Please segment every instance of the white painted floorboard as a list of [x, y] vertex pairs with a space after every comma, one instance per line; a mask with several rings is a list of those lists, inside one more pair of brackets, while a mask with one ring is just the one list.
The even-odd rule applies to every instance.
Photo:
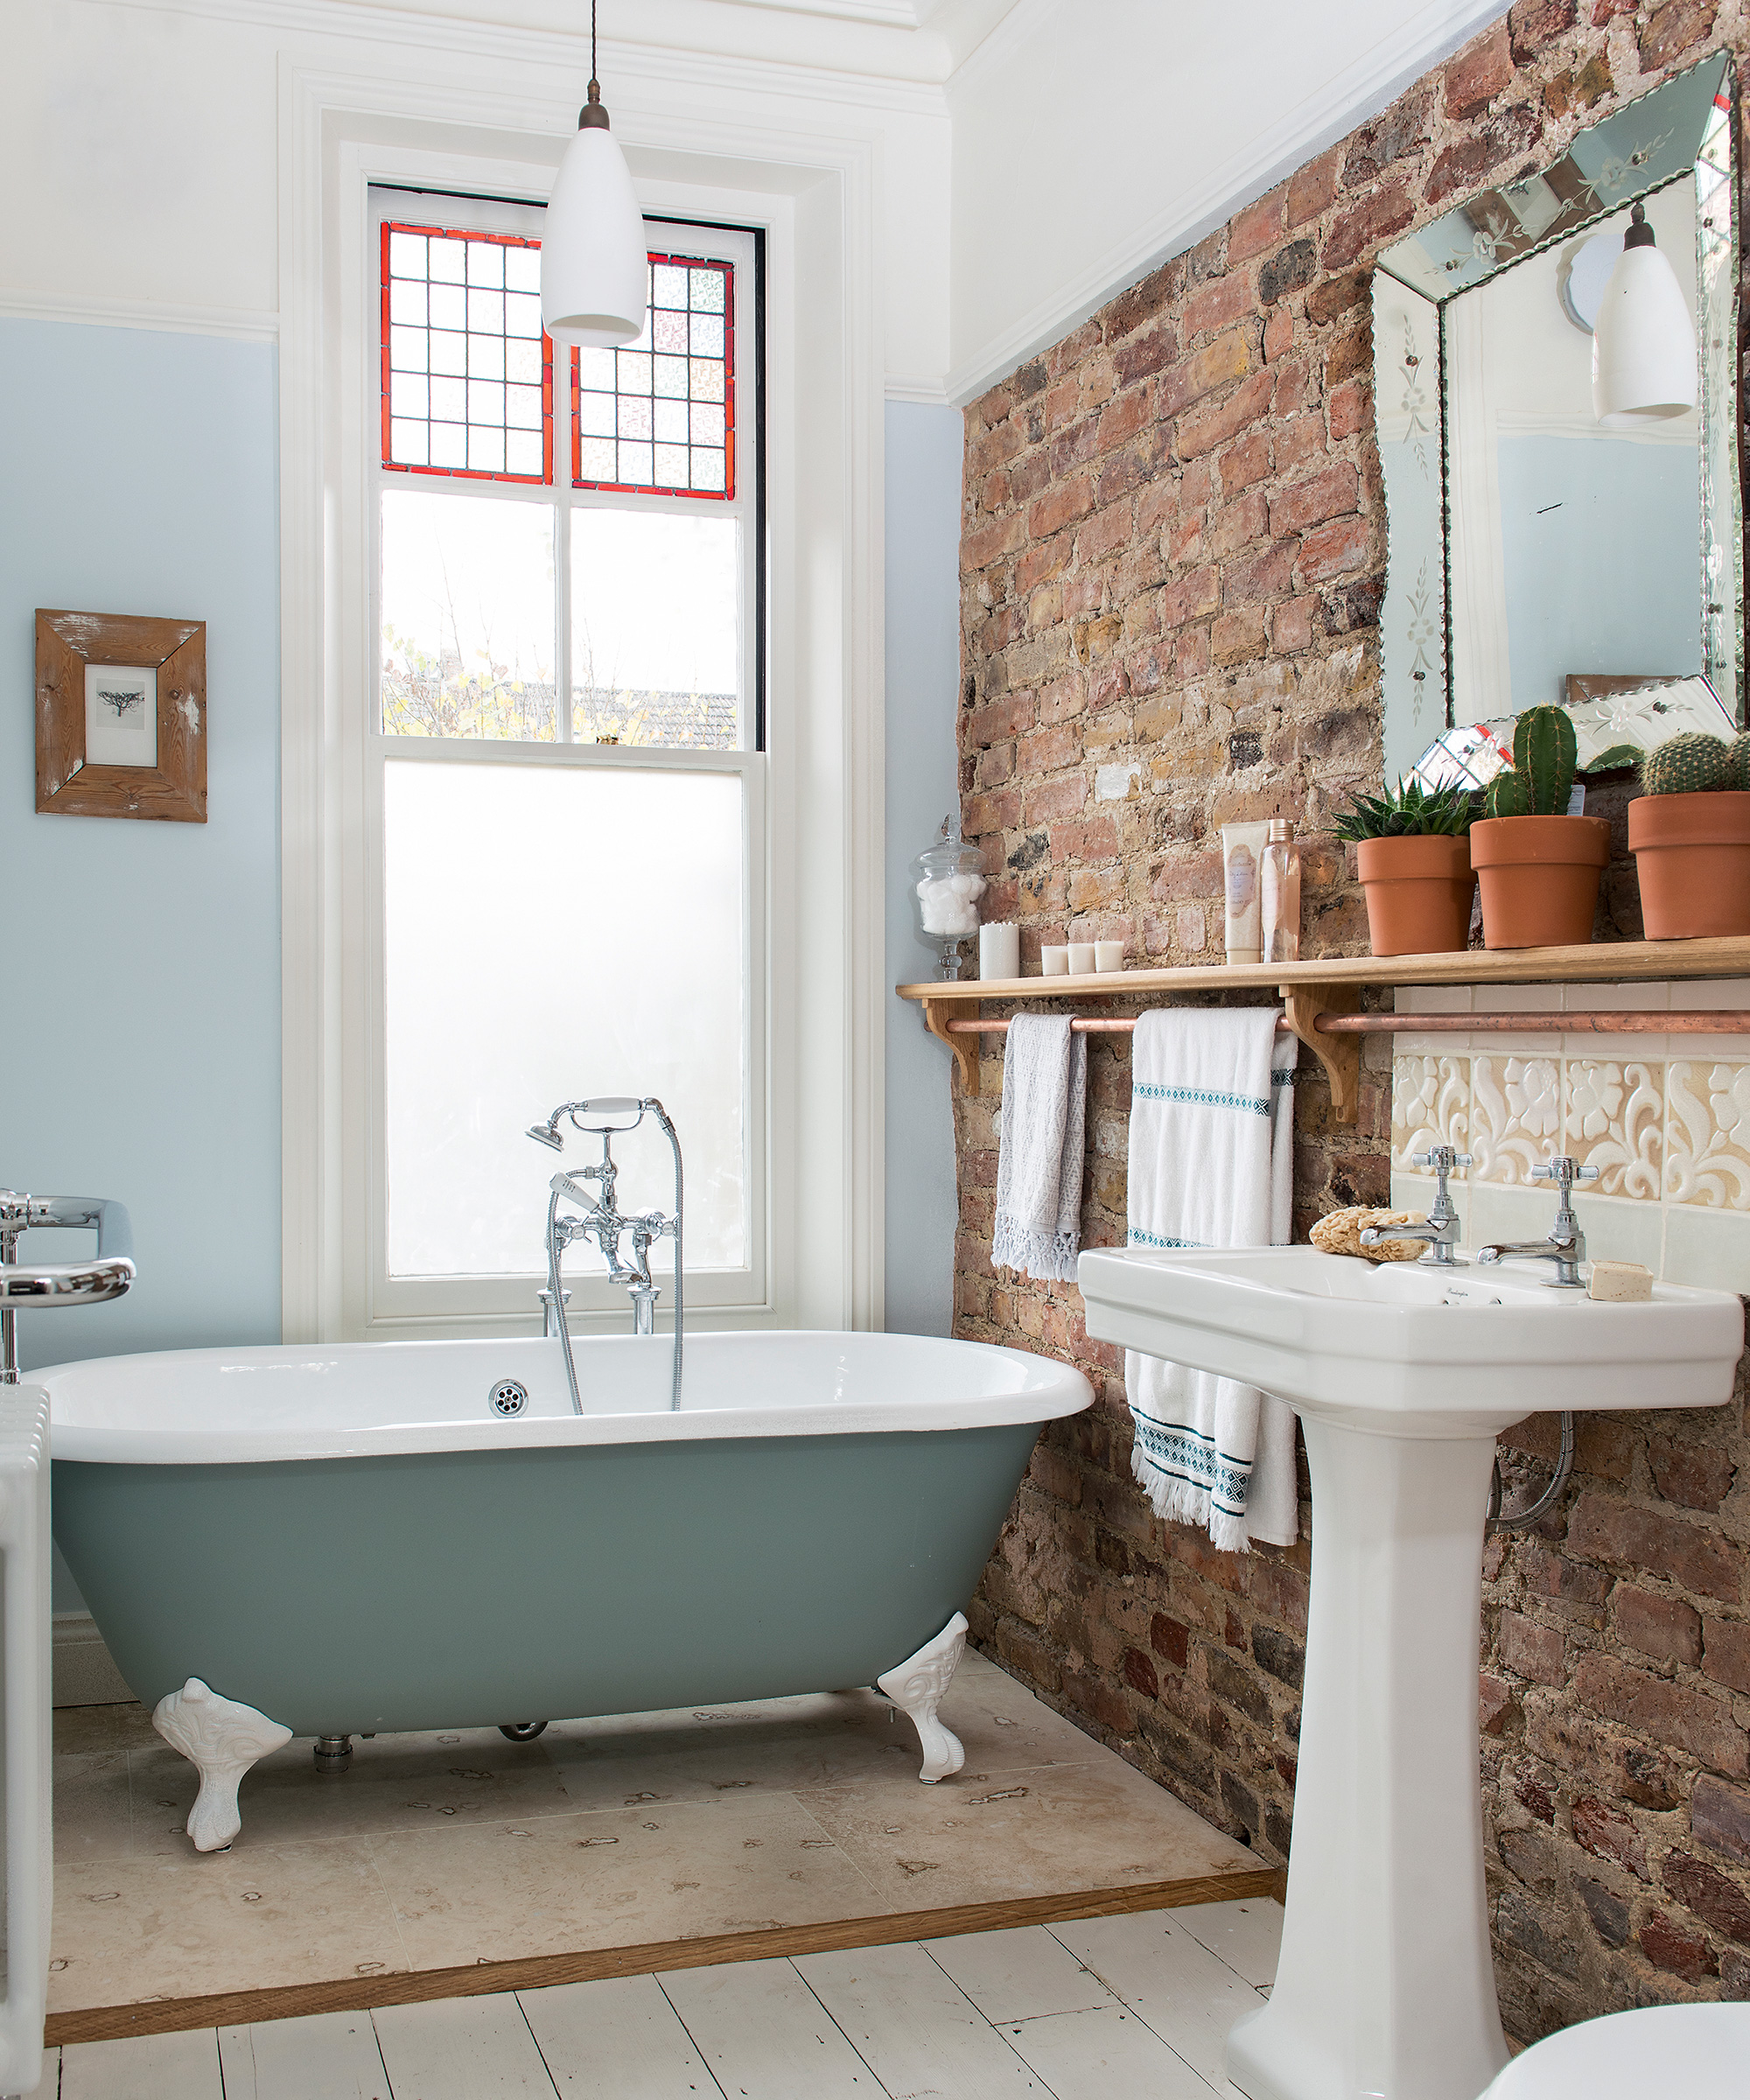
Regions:
[[1247, 1900], [800, 1957], [761, 1961], [229, 2028], [67, 2047], [48, 2059], [41, 2100], [1235, 2100], [1222, 2069], [1222, 2043], [1234, 2018], [1260, 2003], [1273, 1974], [1283, 1913], [1273, 1901]]
[[892, 2100], [1020, 2100], [1047, 2092], [1004, 2040], [959, 1990], [924, 1947], [913, 1943], [798, 1957], [794, 1964]]
[[219, 2030], [219, 2051], [225, 2100], [392, 2100], [371, 2014], [361, 2012], [308, 2016]]
[[879, 2100], [882, 2087], [789, 1961], [779, 1959], [667, 1972], [661, 1979], [664, 1991], [728, 2100]]
[[372, 2015], [394, 2100], [553, 2100], [555, 2088], [515, 1995], [505, 1993], [381, 2008]]
[[527, 1992], [519, 1999], [561, 2100], [719, 2100], [719, 2089], [655, 1977], [647, 1976], [606, 1979]]
[[196, 2030], [115, 2041], [70, 2045], [62, 2049], [60, 2081], [60, 2100], [223, 2100], [216, 2030]]

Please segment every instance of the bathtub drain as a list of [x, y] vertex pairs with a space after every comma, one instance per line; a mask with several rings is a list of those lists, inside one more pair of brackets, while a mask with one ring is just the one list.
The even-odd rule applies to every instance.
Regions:
[[513, 1417], [522, 1413], [528, 1401], [527, 1389], [517, 1381], [507, 1379], [496, 1382], [491, 1390], [490, 1399], [494, 1412], [502, 1417]]

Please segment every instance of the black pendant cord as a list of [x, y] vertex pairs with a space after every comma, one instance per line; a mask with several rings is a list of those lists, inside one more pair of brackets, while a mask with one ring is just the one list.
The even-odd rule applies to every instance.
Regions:
[[592, 66], [585, 107], [580, 113], [579, 128], [608, 128], [608, 116], [601, 102], [599, 84], [597, 76], [597, 0], [592, 0]]
[[598, 76], [597, 46], [597, 0], [592, 0], [592, 56], [589, 100], [592, 102], [599, 101], [599, 85]]

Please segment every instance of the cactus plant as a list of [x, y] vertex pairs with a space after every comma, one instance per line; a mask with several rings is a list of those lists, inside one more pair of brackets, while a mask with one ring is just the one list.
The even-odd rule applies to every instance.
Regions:
[[1704, 732], [1693, 732], [1676, 735], [1646, 756], [1641, 766], [1641, 785], [1645, 794], [1655, 795], [1722, 792], [1738, 785], [1736, 746], [1747, 740], [1740, 737], [1730, 748], [1720, 738]]
[[1514, 769], [1498, 774], [1487, 789], [1486, 806], [1489, 817], [1566, 815], [1574, 780], [1578, 748], [1574, 723], [1565, 709], [1546, 704], [1528, 710], [1518, 718], [1514, 731]]
[[1750, 732], [1737, 735], [1727, 747], [1731, 772], [1728, 787], [1736, 791], [1750, 791]]

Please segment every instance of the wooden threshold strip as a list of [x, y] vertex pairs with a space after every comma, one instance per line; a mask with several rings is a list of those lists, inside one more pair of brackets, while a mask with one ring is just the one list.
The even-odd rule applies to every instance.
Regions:
[[48, 2016], [44, 2041], [49, 2047], [195, 2029], [246, 2025], [298, 2016], [546, 1987], [562, 1984], [734, 1962], [803, 1955], [1252, 1897], [1282, 1897], [1286, 1875], [1281, 1869], [1262, 1869], [1039, 1897], [1030, 1897], [472, 1964], [69, 2011]]

